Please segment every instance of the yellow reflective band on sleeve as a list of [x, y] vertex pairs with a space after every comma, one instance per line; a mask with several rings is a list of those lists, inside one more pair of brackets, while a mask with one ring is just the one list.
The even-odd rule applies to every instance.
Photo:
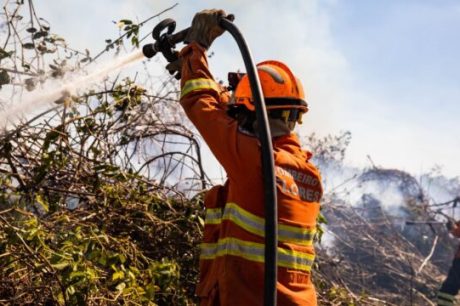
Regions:
[[[231, 221], [242, 228], [251, 233], [263, 237], [265, 236], [265, 221], [264, 219], [249, 212], [234, 203], [227, 203], [225, 207], [222, 219]], [[316, 229], [306, 229], [298, 227], [290, 226], [283, 224], [278, 224], [278, 238], [280, 242], [295, 243], [301, 245], [308, 246], [313, 244], [313, 239], [316, 233]]]
[[221, 223], [222, 215], [222, 210], [221, 208], [218, 208], [214, 209], [206, 209], [205, 224], [219, 224]]
[[[201, 251], [200, 260], [211, 260], [223, 256], [230, 255], [240, 257], [250, 261], [262, 263], [264, 262], [264, 245], [259, 243], [249, 242], [234, 238], [223, 238], [218, 241], [218, 243], [203, 243], [200, 245]], [[306, 253], [299, 252], [278, 247], [278, 266], [293, 269], [309, 272], [314, 261], [315, 255]]]
[[188, 94], [193, 91], [209, 89], [214, 90], [219, 93], [220, 89], [216, 82], [210, 79], [204, 78], [199, 78], [197, 79], [193, 79], [186, 81], [184, 85], [181, 90], [181, 94], [180, 98], [182, 98]]

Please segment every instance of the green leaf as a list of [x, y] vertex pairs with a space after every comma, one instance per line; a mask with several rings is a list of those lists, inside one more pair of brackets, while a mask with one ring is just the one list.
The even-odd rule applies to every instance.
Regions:
[[128, 272], [128, 277], [132, 280], [136, 280], [136, 277], [133, 272], [129, 271]]
[[118, 291], [122, 291], [126, 286], [127, 285], [123, 282], [119, 284], [116, 286], [116, 288]]
[[198, 221], [201, 227], [204, 227], [205, 223], [204, 219], [200, 216], [198, 216]]
[[10, 78], [8, 72], [4, 70], [0, 70], [0, 86], [7, 84], [11, 83], [10, 82]]
[[123, 279], [124, 277], [125, 276], [123, 271], [119, 271], [114, 273], [113, 272], [112, 279], [114, 281], [119, 279]]
[[48, 32], [44, 31], [40, 31], [40, 32], [35, 33], [32, 38], [32, 39], [36, 40], [34, 39], [40, 39], [38, 38], [44, 37], [48, 35]]
[[85, 278], [86, 276], [86, 274], [84, 272], [80, 271], [75, 271], [70, 273], [69, 278], [71, 280], [78, 278]]
[[13, 51], [10, 51], [8, 52], [1, 48], [0, 49], [0, 60], [6, 58], [11, 57], [11, 56], [13, 53]]
[[317, 218], [317, 223], [329, 224], [328, 223], [328, 222], [324, 215], [320, 213]]
[[150, 297], [148, 298], [153, 299], [155, 295], [155, 293], [157, 290], [157, 289], [154, 283], [152, 282], [148, 284], [145, 288], [146, 293], [147, 297]]
[[98, 263], [104, 266], [106, 266], [107, 262], [107, 258], [105, 254], [101, 254], [101, 256], [98, 260]]
[[60, 262], [55, 264], [51, 264], [52, 267], [58, 270], [62, 270], [68, 266], [70, 265], [70, 263], [66, 261], [62, 261]]
[[72, 295], [76, 293], [74, 292], [76, 292], [74, 287], [72, 286], [68, 286], [70, 287], [67, 287], [66, 291], [68, 295]]
[[133, 46], [139, 47], [139, 41], [137, 37], [138, 36], [134, 36], [131, 38], [131, 42]]
[[35, 47], [36, 46], [32, 43], [26, 43], [22, 45], [24, 47], [22, 48], [29, 49], [34, 49]]
[[63, 305], [65, 304], [65, 300], [62, 292], [59, 292], [58, 295], [58, 299], [57, 297], [59, 304], [59, 305]]
[[40, 194], [36, 194], [35, 198], [36, 200], [45, 211], [45, 212], [49, 212], [49, 207], [48, 203], [44, 200]]
[[128, 25], [134, 23], [130, 20], [128, 19], [123, 19], [119, 21], [119, 25], [120, 24]]

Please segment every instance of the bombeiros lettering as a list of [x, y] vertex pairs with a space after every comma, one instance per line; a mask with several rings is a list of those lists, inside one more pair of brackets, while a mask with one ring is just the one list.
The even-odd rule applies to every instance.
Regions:
[[287, 169], [277, 166], [275, 170], [276, 176], [276, 180], [279, 187], [283, 193], [288, 194], [295, 197], [299, 197], [301, 200], [309, 202], [318, 202], [321, 197], [321, 192], [313, 189], [303, 187], [298, 185], [298, 183], [306, 185], [313, 187], [319, 183], [318, 179], [314, 178], [308, 174], [291, 169]]

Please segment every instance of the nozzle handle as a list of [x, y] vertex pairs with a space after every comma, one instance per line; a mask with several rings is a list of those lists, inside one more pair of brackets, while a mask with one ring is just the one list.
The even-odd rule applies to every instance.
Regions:
[[[187, 34], [190, 29], [190, 27], [185, 29], [184, 29], [174, 34], [169, 35], [168, 38], [169, 43], [172, 45], [179, 43], [184, 41]], [[219, 25], [221, 25], [221, 27], [225, 29], [222, 25], [222, 20], [224, 20], [224, 19], [232, 22], [235, 20], [235, 16], [232, 14], [230, 14], [226, 16], [221, 18], [220, 22], [219, 20]]]
[[156, 42], [157, 41], [161, 39], [162, 33], [164, 29], [167, 29], [166, 35], [171, 35], [174, 31], [176, 27], [176, 21], [170, 18], [169, 18], [162, 20], [159, 24], [155, 26], [152, 32], [152, 36]]
[[187, 34], [190, 29], [190, 27], [189, 27], [169, 36], [168, 39], [168, 40], [171, 45], [175, 45], [176, 44], [184, 41]]
[[[190, 27], [182, 30], [172, 35], [176, 27], [176, 22], [172, 19], [169, 18], [162, 21], [153, 29], [152, 33], [155, 43], [151, 44], [144, 45], [142, 49], [143, 53], [147, 58], [151, 58], [157, 54], [158, 52], [162, 52], [166, 59], [170, 62], [177, 60], [177, 53], [173, 50], [176, 44], [184, 41], [190, 28]], [[235, 18], [234, 14], [230, 14], [220, 19], [219, 24], [222, 28], [226, 29], [225, 22], [233, 22]], [[166, 29], [165, 33], [162, 32]]]

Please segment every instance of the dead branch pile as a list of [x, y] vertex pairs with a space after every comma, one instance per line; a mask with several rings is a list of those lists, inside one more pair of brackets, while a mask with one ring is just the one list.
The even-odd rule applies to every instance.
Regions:
[[[61, 98], [62, 106], [18, 123], [0, 136], [0, 305], [98, 305], [131, 304], [187, 305], [195, 303], [194, 289], [197, 279], [198, 249], [203, 223], [202, 191], [210, 185], [203, 169], [199, 144], [194, 134], [184, 124], [177, 110], [177, 88], [167, 77], [156, 79], [148, 76], [142, 82], [135, 78], [107, 80], [90, 91]], [[454, 246], [443, 228], [400, 228], [377, 194], [362, 192], [359, 205], [351, 205], [337, 191], [328, 191], [322, 212], [328, 220], [327, 233], [334, 235], [331, 246], [320, 248], [314, 279], [317, 287], [321, 305], [429, 305], [441, 275], [442, 268], [451, 257], [445, 250]], [[135, 47], [140, 43], [139, 29], [145, 22], [137, 24], [124, 19], [123, 35], [114, 40], [107, 40], [107, 47], [95, 56], [69, 48], [65, 40], [50, 31], [50, 25], [36, 14], [32, 1], [8, 1], [1, 16], [0, 31], [4, 40], [0, 46], [0, 93], [14, 103], [19, 103], [24, 92], [37, 90], [51, 78], [56, 79], [93, 61], [105, 52], [122, 50], [125, 38]], [[376, 181], [396, 185], [404, 196], [398, 205], [400, 214], [415, 220], [432, 219], [427, 195], [412, 177], [402, 172], [373, 169], [348, 180], [360, 184]], [[318, 158], [320, 166], [342, 162], [350, 137], [349, 132], [322, 140], [313, 135], [308, 140]], [[8, 107], [8, 101], [2, 100], [3, 107]]]
[[[63, 96], [61, 106], [10, 126], [0, 137], [0, 305], [86, 305], [139, 304], [182, 305], [193, 303], [196, 279], [198, 254], [197, 244], [201, 238], [202, 210], [200, 191], [206, 187], [206, 179], [201, 166], [198, 143], [193, 134], [177, 119], [175, 86], [169, 83], [169, 78], [156, 80], [149, 78], [144, 83], [161, 81], [162, 88], [148, 92], [129, 78], [107, 80], [92, 90], [71, 97]], [[63, 39], [50, 32], [50, 25], [36, 14], [32, 3], [6, 1], [1, 31], [6, 33], [0, 52], [2, 97], [10, 96], [10, 103], [20, 103], [24, 91], [38, 90], [51, 78], [57, 78], [93, 59], [88, 54], [70, 49]], [[126, 29], [122, 37], [138, 37], [134, 26]], [[122, 40], [118, 39], [106, 48], [122, 48]], [[8, 101], [3, 99], [3, 107], [8, 107]]]
[[[402, 171], [373, 168], [360, 174], [355, 180], [360, 198], [356, 204], [348, 202], [338, 195], [329, 195], [323, 206], [323, 212], [328, 222], [327, 228], [330, 240], [320, 251], [319, 275], [348, 289], [355, 296], [369, 296], [376, 299], [371, 305], [385, 305], [384, 301], [393, 305], [435, 305], [435, 294], [453, 257], [457, 243], [450, 238], [444, 224], [424, 224], [425, 221], [438, 221], [429, 207], [429, 197], [414, 177]], [[384, 189], [392, 189], [402, 196], [389, 200], [385, 199], [385, 192], [381, 190], [370, 191], [361, 185], [372, 184]], [[420, 221], [415, 225], [406, 225], [405, 220]]]
[[[0, 140], [0, 301], [19, 304], [48, 303], [100, 305], [116, 301], [156, 302], [162, 304], [185, 304], [188, 298], [193, 298], [198, 254], [195, 247], [201, 236], [200, 216], [202, 211], [199, 196], [191, 200], [185, 196], [202, 189], [205, 183], [199, 160], [197, 143], [191, 133], [183, 126], [166, 122], [162, 113], [158, 113], [157, 104], [166, 102], [156, 97], [146, 96], [144, 91], [130, 81], [112, 89], [75, 98], [74, 106], [42, 117], [35, 122], [18, 126]], [[95, 96], [99, 103], [93, 106]], [[135, 107], [138, 111], [130, 113]]]

